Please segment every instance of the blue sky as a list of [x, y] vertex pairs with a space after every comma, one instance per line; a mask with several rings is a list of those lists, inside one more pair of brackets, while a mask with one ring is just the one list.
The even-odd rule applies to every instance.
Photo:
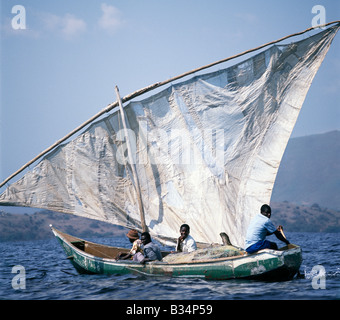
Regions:
[[[247, 0], [232, 1], [212, 0], [171, 0], [77, 1], [28, 0], [16, 1], [6, 0], [1, 2], [1, 76], [0, 139], [0, 177], [1, 181], [46, 148], [115, 100], [114, 86], [118, 84], [122, 96], [153, 83], [165, 80], [173, 76], [293, 33], [309, 28], [316, 14], [311, 13], [314, 5], [322, 5], [326, 11], [326, 22], [340, 19], [340, 1], [330, 0], [326, 1], [294, 0], [281, 1]], [[311, 87], [293, 133], [293, 137], [325, 132], [340, 129], [340, 40], [338, 34]], [[23, 5], [26, 12], [26, 29], [13, 30], [12, 20], [16, 15], [11, 12], [14, 5]]]

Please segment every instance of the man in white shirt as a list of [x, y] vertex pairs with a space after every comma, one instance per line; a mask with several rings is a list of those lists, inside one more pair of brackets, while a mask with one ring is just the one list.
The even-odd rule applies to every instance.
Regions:
[[184, 224], [180, 227], [180, 231], [181, 235], [178, 239], [177, 242], [176, 251], [179, 252], [191, 252], [198, 249], [195, 241], [192, 236], [189, 235], [190, 231], [190, 229], [189, 225], [185, 224]]

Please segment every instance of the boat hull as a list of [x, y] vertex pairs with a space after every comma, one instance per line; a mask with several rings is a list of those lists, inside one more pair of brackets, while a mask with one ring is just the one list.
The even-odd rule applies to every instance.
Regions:
[[[143, 264], [129, 260], [117, 260], [112, 257], [97, 256], [93, 254], [94, 249], [92, 245], [96, 245], [81, 239], [73, 237], [51, 228], [55, 235], [60, 242], [68, 258], [79, 273], [98, 274], [140, 274], [152, 276], [193, 277], [200, 277], [213, 280], [244, 279], [248, 279], [272, 281], [279, 281], [290, 280], [298, 273], [302, 260], [301, 248], [293, 244], [279, 250], [272, 250], [268, 249], [262, 250], [255, 254], [235, 256], [232, 257], [189, 262], [190, 263], [170, 263], [159, 261], [150, 262]], [[96, 250], [99, 252], [106, 248], [112, 250], [111, 255], [118, 252], [126, 249], [98, 245]], [[92, 250], [92, 253], [86, 252], [86, 246]]]

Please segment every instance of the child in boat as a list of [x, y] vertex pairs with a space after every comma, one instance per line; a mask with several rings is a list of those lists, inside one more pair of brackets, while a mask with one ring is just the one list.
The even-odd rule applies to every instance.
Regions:
[[143, 254], [142, 243], [143, 242], [139, 239], [139, 235], [137, 230], [133, 229], [131, 229], [126, 235], [129, 239], [131, 243], [133, 243], [132, 247], [129, 253], [119, 253], [117, 257], [117, 259], [126, 260], [134, 257], [136, 253], [141, 252], [139, 253]]

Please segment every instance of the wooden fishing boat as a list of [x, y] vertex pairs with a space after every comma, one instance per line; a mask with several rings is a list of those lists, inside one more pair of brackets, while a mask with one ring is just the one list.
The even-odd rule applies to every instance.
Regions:
[[[203, 257], [200, 253], [215, 249], [216, 247], [204, 249], [198, 249], [196, 253], [196, 260], [194, 257], [190, 262], [181, 260], [177, 262], [157, 261], [149, 262], [142, 264], [129, 260], [116, 260], [115, 258], [119, 252], [128, 252], [128, 249], [108, 246], [87, 241], [67, 234], [55, 229], [51, 226], [52, 231], [61, 244], [68, 258], [79, 273], [98, 274], [141, 274], [151, 276], [196, 277], [200, 277], [213, 280], [246, 279], [273, 281], [282, 281], [292, 279], [299, 271], [302, 259], [301, 247], [291, 244], [277, 250], [264, 249], [254, 254], [247, 254], [243, 251], [235, 248], [232, 256], [221, 257], [208, 259]], [[231, 250], [230, 246], [219, 246], [217, 250], [227, 252]], [[167, 257], [170, 252], [162, 252], [163, 257]]]
[[[283, 44], [279, 42], [315, 30], [310, 28], [210, 64], [143, 88], [121, 98], [117, 87], [115, 101], [30, 161], [2, 182], [0, 188], [36, 161], [41, 161], [0, 194], [0, 205], [42, 208], [107, 222], [142, 232], [148, 231], [153, 238], [167, 245], [175, 245], [180, 226], [185, 223], [191, 226], [191, 234], [197, 242], [208, 244], [220, 243], [219, 232], [226, 232], [236, 247], [213, 246], [200, 249], [192, 255], [172, 257], [165, 253], [162, 262], [149, 262], [143, 265], [132, 261], [115, 260], [118, 251], [128, 250], [95, 244], [52, 229], [73, 264], [79, 272], [112, 274], [137, 273], [161, 276], [190, 276], [218, 279], [248, 278], [282, 280], [291, 279], [298, 271], [302, 260], [300, 246], [292, 245], [276, 250], [264, 250], [248, 255], [242, 249], [249, 224], [264, 203], [270, 203], [272, 191], [281, 160], [308, 90], [340, 27], [340, 20], [324, 24], [326, 29], [302, 40]], [[256, 51], [255, 55], [225, 68], [201, 74], [199, 72]], [[137, 101], [133, 99], [148, 92], [150, 96]], [[169, 84], [163, 91], [152, 91]], [[191, 75], [190, 79], [177, 81]]]

